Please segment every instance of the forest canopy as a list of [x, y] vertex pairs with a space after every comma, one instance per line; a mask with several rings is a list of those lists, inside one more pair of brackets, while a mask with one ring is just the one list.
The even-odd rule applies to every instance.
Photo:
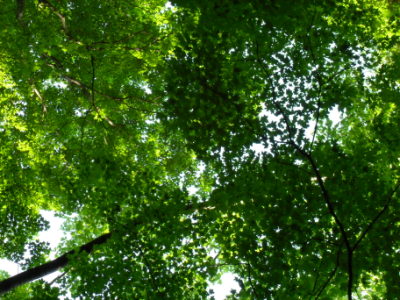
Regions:
[[[400, 293], [400, 130], [400, 5], [398, 1], [382, 0], [289, 1], [285, 0], [173, 0], [112, 0], [108, 1], [16, 0], [4, 2], [1, 10], [0, 59], [0, 257], [20, 264], [23, 271], [14, 277], [0, 271], [0, 293], [4, 299], [212, 299], [213, 293], [209, 286], [227, 272], [234, 273], [241, 289], [232, 292], [228, 299], [395, 299]], [[38, 239], [38, 233], [50, 227], [41, 214], [48, 210], [65, 219], [65, 237], [56, 250]], [[44, 282], [41, 277], [58, 270], [63, 273], [53, 283]], [[57, 259], [49, 259], [55, 250]]]

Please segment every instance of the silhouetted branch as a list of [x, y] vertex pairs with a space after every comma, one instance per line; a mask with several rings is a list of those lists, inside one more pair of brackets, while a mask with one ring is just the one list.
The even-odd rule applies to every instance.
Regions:
[[77, 250], [72, 250], [51, 261], [25, 271], [2, 281], [0, 281], [0, 295], [5, 293], [19, 286], [37, 279], [41, 278], [58, 270], [64, 267], [68, 264], [70, 256], [80, 252], [84, 252], [91, 253], [95, 245], [103, 244], [111, 237], [111, 233], [106, 233], [87, 243], [82, 246]]
[[400, 181], [393, 190], [389, 196], [384, 206], [383, 207], [370, 223], [369, 223], [355, 243], [352, 248], [352, 251], [355, 251], [361, 242], [374, 225], [385, 212], [389, 207], [390, 203], [393, 198], [394, 195], [400, 187]]
[[64, 272], [52, 280], [49, 284], [50, 286], [55, 283], [55, 282], [61, 278], [66, 275], [69, 270], [68, 270]]
[[[70, 251], [53, 260], [33, 268], [27, 270], [14, 276], [8, 278], [0, 282], [0, 295], [5, 293], [17, 287], [43, 277], [56, 271], [66, 266], [69, 262], [69, 256], [82, 252], [85, 252], [89, 254], [93, 251], [94, 246], [103, 244], [113, 236], [123, 233], [127, 230], [131, 231], [133, 227], [143, 223], [141, 220], [134, 220], [119, 229], [109, 233], [104, 234], [85, 244], [79, 247], [79, 249]], [[182, 213], [189, 214], [195, 211], [205, 209], [212, 209], [207, 202], [194, 204], [189, 204], [183, 207]]]
[[353, 259], [353, 248], [351, 247], [349, 239], [347, 233], [343, 224], [339, 218], [335, 211], [334, 206], [330, 198], [330, 196], [326, 188], [320, 172], [317, 166], [315, 161], [311, 155], [305, 151], [295, 143], [292, 140], [291, 143], [296, 150], [304, 157], [308, 160], [314, 172], [317, 179], [318, 184], [320, 188], [324, 199], [328, 208], [329, 212], [334, 219], [336, 224], [339, 228], [342, 237], [347, 251], [348, 261], [347, 259], [348, 268], [347, 273], [348, 271], [348, 299], [351, 300], [352, 298], [353, 273], [353, 265], [352, 267]]
[[[79, 87], [89, 99], [90, 97], [91, 99], [90, 92], [94, 92], [103, 97], [116, 101], [122, 101], [132, 99], [136, 101], [139, 101], [154, 104], [158, 104], [153, 101], [158, 99], [156, 98], [151, 100], [128, 96], [129, 97], [123, 97], [113, 96], [103, 93], [91, 86], [89, 86], [80, 80], [76, 78], [70, 76], [66, 74], [61, 74], [60, 77], [65, 80], [70, 84]], [[51, 61], [47, 65], [62, 72], [65, 72], [65, 69], [61, 62], [55, 57], [44, 54], [43, 57]], [[92, 71], [93, 73], [93, 66]]]
[[322, 286], [315, 298], [315, 300], [317, 300], [328, 285], [333, 278], [337, 271], [339, 264], [341, 252], [342, 245], [341, 244], [338, 250], [336, 260], [336, 264], [334, 270], [332, 270], [326, 281]]

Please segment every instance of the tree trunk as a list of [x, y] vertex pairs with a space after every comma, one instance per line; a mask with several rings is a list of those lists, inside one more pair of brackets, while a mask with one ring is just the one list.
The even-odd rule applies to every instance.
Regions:
[[4, 280], [0, 282], [0, 295], [5, 293], [19, 286], [24, 284], [35, 280], [54, 272], [67, 265], [69, 261], [68, 257], [74, 253], [84, 251], [90, 254], [95, 245], [103, 244], [111, 237], [112, 233], [108, 233], [102, 235], [91, 241], [86, 244], [82, 245], [78, 250], [72, 250], [68, 252], [53, 260], [36, 267], [27, 270], [21, 273]]

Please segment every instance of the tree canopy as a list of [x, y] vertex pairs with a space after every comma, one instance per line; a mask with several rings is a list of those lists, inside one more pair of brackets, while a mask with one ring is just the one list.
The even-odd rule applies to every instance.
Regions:
[[[400, 167], [400, 23], [400, 3], [391, 0], [281, 1], [209, 0], [146, 0], [76, 1], [58, 0], [4, 1], [1, 12], [0, 53], [0, 257], [22, 264], [23, 272], [13, 277], [1, 271], [0, 291], [4, 299], [57, 299], [63, 295], [77, 299], [211, 299], [209, 285], [226, 272], [234, 273], [241, 289], [231, 293], [230, 299], [393, 299], [400, 294]], [[38, 239], [38, 233], [50, 227], [41, 214], [44, 209], [64, 218], [66, 236], [58, 247], [56, 259], [50, 260], [50, 247]], [[57, 269], [63, 272], [54, 284], [37, 280]]]

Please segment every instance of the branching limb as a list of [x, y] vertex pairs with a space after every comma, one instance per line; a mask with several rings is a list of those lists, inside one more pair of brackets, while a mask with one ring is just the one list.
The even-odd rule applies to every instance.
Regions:
[[290, 144], [309, 162], [317, 179], [318, 184], [320, 188], [323, 198], [325, 201], [327, 206], [330, 213], [334, 219], [337, 226], [338, 226], [347, 249], [351, 249], [349, 240], [345, 229], [343, 224], [337, 215], [335, 211], [334, 206], [330, 198], [330, 196], [326, 188], [321, 174], [313, 157], [292, 141], [290, 141]]
[[388, 197], [388, 198], [385, 204], [378, 213], [367, 226], [361, 234], [355, 243], [352, 248], [352, 251], [355, 251], [361, 242], [372, 228], [374, 225], [380, 218], [388, 209], [391, 202], [395, 194], [400, 187], [400, 183], [399, 181], [393, 190]]
[[312, 156], [301, 148], [295, 143], [292, 140], [291, 143], [296, 150], [304, 157], [308, 160], [314, 172], [323, 197], [328, 208], [329, 212], [334, 219], [336, 224], [338, 227], [340, 232], [347, 251], [347, 261], [348, 283], [348, 299], [351, 300], [352, 298], [353, 274], [353, 248], [352, 248], [346, 231], [344, 225], [339, 218], [335, 211], [333, 203], [323, 181], [322, 176], [317, 166], [315, 161]]
[[[278, 98], [273, 88], [272, 80], [272, 76], [265, 67], [259, 56], [259, 48], [257, 42], [256, 46], [257, 58], [260, 65], [266, 74], [268, 79], [271, 83], [271, 87], [273, 95], [272, 100], [279, 113], [283, 119], [286, 126], [286, 129], [289, 134], [289, 139], [288, 143], [309, 163], [316, 177], [323, 198], [330, 214], [333, 218], [337, 227], [338, 227], [346, 249], [347, 251], [347, 262], [348, 284], [348, 299], [352, 300], [353, 270], [353, 251], [344, 225], [338, 216], [335, 210], [334, 205], [326, 188], [323, 178], [315, 161], [312, 155], [306, 151], [295, 142], [294, 134], [295, 130], [292, 125], [287, 115], [284, 110], [276, 100]], [[322, 80], [319, 76], [319, 80], [320, 92], [322, 87]], [[317, 112], [319, 116], [319, 107]]]

